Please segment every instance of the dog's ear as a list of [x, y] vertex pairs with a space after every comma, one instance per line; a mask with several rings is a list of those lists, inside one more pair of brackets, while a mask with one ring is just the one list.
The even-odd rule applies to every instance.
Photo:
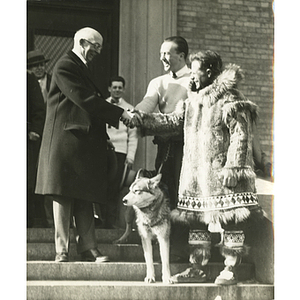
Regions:
[[162, 176], [162, 174], [159, 174], [154, 177], [150, 179], [151, 185], [154, 187], [158, 186], [159, 182], [160, 183]]
[[136, 175], [136, 179], [138, 179], [142, 177], [143, 177], [143, 169], [141, 169], [143, 168], [139, 169]]

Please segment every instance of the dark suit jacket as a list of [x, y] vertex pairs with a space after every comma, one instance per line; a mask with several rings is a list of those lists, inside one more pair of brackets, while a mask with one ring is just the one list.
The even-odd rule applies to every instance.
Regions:
[[60, 195], [95, 202], [101, 202], [105, 203], [106, 199], [108, 165], [107, 160], [107, 142], [106, 123], [118, 128], [119, 119], [124, 110], [109, 103], [102, 97], [100, 92], [97, 88], [89, 71], [77, 55], [70, 51], [59, 60], [55, 66], [53, 71], [50, 89], [48, 94], [47, 111], [39, 162], [36, 189], [36, 193]]
[[45, 120], [45, 110], [43, 98], [38, 81], [33, 74], [30, 74], [27, 70], [27, 132], [31, 131], [37, 133], [42, 136], [43, 129]]
[[34, 75], [27, 72], [27, 185], [28, 191], [33, 192], [35, 183], [36, 177], [37, 162], [39, 153], [41, 139], [34, 141], [29, 140], [28, 135], [29, 132], [34, 132], [38, 134], [42, 137], [45, 119], [45, 107], [43, 98], [38, 81], [37, 80]]

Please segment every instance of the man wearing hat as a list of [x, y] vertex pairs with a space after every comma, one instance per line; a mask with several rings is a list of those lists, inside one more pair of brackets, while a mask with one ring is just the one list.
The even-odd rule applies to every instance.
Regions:
[[51, 79], [51, 75], [46, 72], [46, 63], [51, 59], [46, 59], [43, 53], [42, 53], [39, 49], [28, 52], [27, 61], [27, 67], [30, 73], [34, 74], [40, 85], [44, 100], [45, 104], [47, 100], [47, 94], [49, 90], [50, 86]]
[[[27, 68], [30, 73], [34, 75], [38, 82], [41, 90], [44, 102], [45, 108], [46, 109], [47, 96], [50, 86], [51, 79], [51, 75], [46, 72], [46, 64], [50, 59], [46, 58], [42, 52], [38, 49], [28, 52], [27, 57]], [[52, 198], [49, 196], [44, 196], [44, 205], [46, 216], [47, 222], [47, 226], [53, 227], [53, 217]]]
[[35, 183], [36, 181], [37, 163], [40, 149], [41, 141], [45, 119], [45, 106], [43, 100], [42, 94], [35, 76], [27, 71], [27, 121], [27, 185], [27, 227], [41, 227], [45, 225], [44, 223], [45, 219], [44, 209], [38, 195], [34, 194]]

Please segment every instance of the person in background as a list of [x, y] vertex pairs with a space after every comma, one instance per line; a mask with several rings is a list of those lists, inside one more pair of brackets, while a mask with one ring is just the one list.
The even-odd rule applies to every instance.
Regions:
[[[142, 101], [136, 105], [135, 109], [147, 112], [154, 112], [157, 107], [161, 113], [168, 114], [173, 112], [179, 100], [185, 100], [187, 97], [187, 93], [190, 77], [190, 70], [186, 63], [188, 52], [188, 46], [187, 42], [183, 37], [177, 36], [173, 36], [165, 39], [160, 48], [160, 60], [162, 63], [166, 74], [152, 79], [147, 87], [147, 91]], [[178, 188], [182, 157], [183, 141], [183, 137], [181, 133], [176, 136], [172, 136], [163, 138], [156, 136], [153, 143], [157, 145], [157, 152], [155, 166], [157, 172], [161, 165], [162, 180], [169, 188], [171, 210], [176, 207], [178, 199]]]
[[171, 277], [172, 283], [180, 283], [205, 282], [207, 278], [205, 268], [211, 256], [211, 233], [220, 233], [220, 240], [218, 246], [224, 259], [224, 270], [215, 278], [215, 283], [221, 285], [232, 285], [237, 283], [236, 268], [241, 263], [242, 257], [248, 253], [249, 247], [244, 243], [245, 239], [244, 229], [252, 223], [263, 217], [263, 213], [259, 205], [255, 185], [255, 175], [253, 167], [253, 126], [257, 117], [257, 107], [238, 90], [238, 85], [243, 78], [243, 73], [240, 67], [234, 64], [228, 64], [223, 71], [221, 55], [213, 51], [208, 50], [198, 52], [190, 56], [192, 74], [188, 99], [179, 102], [174, 113], [170, 114], [136, 112], [129, 126], [140, 125], [143, 135], [150, 135], [159, 134], [163, 136], [179, 133], [183, 125], [184, 131], [184, 150], [180, 180], [177, 208], [172, 211], [172, 219], [176, 222], [184, 222], [190, 226], [189, 238], [191, 267]]
[[[46, 64], [50, 59], [46, 58], [42, 52], [38, 49], [28, 52], [27, 57], [27, 68], [31, 74], [35, 76], [39, 83], [42, 94], [44, 100], [45, 108], [46, 110], [47, 95], [49, 91], [50, 87], [51, 79], [51, 75], [46, 72]], [[53, 227], [54, 225], [53, 217], [52, 196], [44, 196], [44, 206], [46, 217], [47, 227]]]
[[[131, 129], [120, 122], [118, 129], [111, 126], [112, 125], [107, 124], [107, 131], [111, 143], [113, 144], [117, 160], [117, 170], [114, 181], [109, 185], [108, 196], [109, 198], [106, 209], [103, 213], [102, 218], [104, 218], [104, 228], [108, 229], [115, 228], [118, 214], [118, 208], [119, 204], [121, 187], [120, 186], [125, 167], [132, 170], [138, 143], [137, 130], [136, 128]], [[134, 107], [124, 100], [125, 79], [120, 76], [115, 76], [110, 79], [108, 89], [110, 96], [106, 101], [125, 110], [132, 110]], [[128, 219], [127, 214], [127, 210], [125, 207], [125, 219]]]
[[81, 256], [82, 261], [96, 261], [100, 263], [109, 261], [108, 257], [102, 254], [97, 247], [94, 218], [93, 203], [103, 202], [107, 201], [108, 154], [106, 124], [116, 127], [119, 127], [119, 120], [131, 120], [129, 114], [123, 109], [107, 102], [97, 87], [94, 76], [90, 71], [89, 67], [95, 57], [101, 53], [103, 38], [101, 34], [93, 28], [86, 27], [77, 31], [74, 36], [74, 44], [73, 49], [61, 57], [56, 64], [53, 71], [50, 89], [48, 94], [46, 118], [39, 160], [36, 188], [35, 193], [53, 196], [53, 207], [55, 235], [56, 262], [69, 262], [70, 218], [74, 215], [74, 228], [76, 237], [77, 251]]
[[46, 59], [43, 53], [38, 49], [31, 51], [28, 52], [27, 57], [27, 69], [35, 76], [39, 83], [42, 93], [45, 105], [47, 100], [47, 95], [49, 91], [50, 87], [51, 80], [51, 76], [50, 74], [46, 72], [46, 63], [51, 59]]
[[45, 108], [41, 91], [38, 83], [34, 75], [27, 71], [27, 227], [44, 227], [43, 220], [45, 220], [45, 213], [42, 204], [38, 198], [34, 193], [35, 183], [36, 183], [37, 163], [40, 149], [41, 141], [45, 119]]

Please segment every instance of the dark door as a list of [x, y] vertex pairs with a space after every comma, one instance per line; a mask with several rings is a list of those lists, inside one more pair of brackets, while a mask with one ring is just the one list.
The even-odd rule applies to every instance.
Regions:
[[118, 74], [119, 27], [119, 0], [99, 0], [95, 1], [27, 1], [27, 50], [40, 49], [46, 57], [51, 59], [47, 64], [47, 71], [51, 73], [54, 65], [59, 58], [73, 47], [73, 37], [76, 31], [83, 27], [91, 27], [100, 32], [104, 40], [102, 52], [93, 62], [92, 71], [96, 78], [100, 89], [105, 96], [107, 96], [107, 86], [109, 77]]

